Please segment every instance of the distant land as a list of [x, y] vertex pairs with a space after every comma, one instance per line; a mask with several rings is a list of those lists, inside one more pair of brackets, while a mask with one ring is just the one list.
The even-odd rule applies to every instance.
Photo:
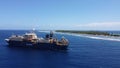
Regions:
[[56, 30], [56, 32], [69, 33], [79, 34], [83, 34], [96, 35], [100, 35], [109, 36], [120, 37], [120, 34], [112, 34], [108, 32], [102, 31], [82, 31], [70, 30]]

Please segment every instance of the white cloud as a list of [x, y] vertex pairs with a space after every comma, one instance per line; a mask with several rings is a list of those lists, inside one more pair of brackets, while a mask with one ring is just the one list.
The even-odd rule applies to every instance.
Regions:
[[120, 22], [100, 22], [96, 23], [91, 23], [79, 24], [75, 26], [77, 28], [87, 30], [120, 30]]

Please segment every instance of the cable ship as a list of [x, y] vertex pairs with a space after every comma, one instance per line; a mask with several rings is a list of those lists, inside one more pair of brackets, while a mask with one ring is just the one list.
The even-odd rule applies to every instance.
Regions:
[[67, 49], [68, 45], [69, 45], [69, 41], [64, 37], [61, 37], [61, 40], [57, 40], [59, 39], [53, 37], [54, 35], [54, 34], [51, 30], [50, 33], [45, 35], [45, 38], [40, 37], [42, 38], [38, 38], [38, 37], [35, 32], [32, 32], [26, 33], [23, 35], [13, 35], [6, 39], [5, 39], [9, 46], [16, 47], [29, 47], [43, 49], [63, 49], [61, 50], [66, 49]]

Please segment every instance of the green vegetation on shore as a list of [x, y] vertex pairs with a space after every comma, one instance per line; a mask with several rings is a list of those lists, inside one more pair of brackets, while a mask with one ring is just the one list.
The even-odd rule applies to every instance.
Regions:
[[95, 35], [99, 35], [112, 36], [116, 36], [116, 37], [120, 36], [120, 35], [115, 34], [111, 34], [107, 32], [99, 31], [81, 31], [69, 30], [56, 30], [56, 32], [69, 33], [82, 34], [86, 34]]

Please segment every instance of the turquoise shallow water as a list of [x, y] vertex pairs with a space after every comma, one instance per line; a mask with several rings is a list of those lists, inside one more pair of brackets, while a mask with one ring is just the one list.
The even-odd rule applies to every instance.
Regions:
[[[15, 34], [19, 34], [21, 35], [29, 31], [17, 30], [0, 30], [0, 68], [120, 68], [120, 42], [118, 41], [103, 40], [99, 39], [93, 39], [85, 37], [80, 37], [71, 35], [61, 34], [57, 34], [55, 35], [59, 38], [63, 36], [63, 35], [69, 40], [70, 44], [68, 48], [68, 50], [62, 50], [57, 51], [47, 50], [29, 49], [25, 48], [12, 48], [8, 47], [6, 41], [5, 43], [4, 39], [9, 37], [10, 36], [14, 33]], [[36, 32], [39, 37], [43, 36], [46, 34], [41, 32]]]

